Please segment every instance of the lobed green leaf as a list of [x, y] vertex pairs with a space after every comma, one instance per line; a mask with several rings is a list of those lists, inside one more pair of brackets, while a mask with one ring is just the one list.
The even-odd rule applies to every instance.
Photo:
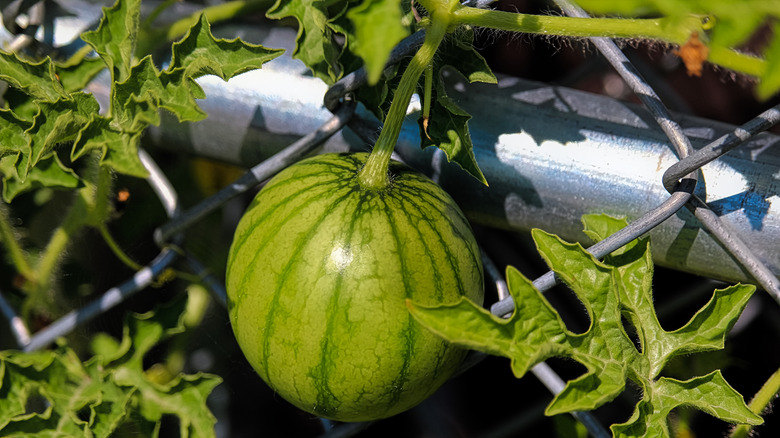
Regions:
[[467, 123], [472, 117], [458, 106], [456, 102], [448, 96], [444, 79], [445, 69], [455, 72], [470, 82], [497, 83], [496, 79], [484, 58], [476, 50], [473, 45], [473, 30], [463, 29], [443, 42], [437, 54], [434, 66], [434, 86], [431, 109], [431, 114], [426, 127], [423, 120], [419, 120], [422, 147], [434, 145], [444, 151], [449, 161], [456, 163], [480, 182], [487, 185], [487, 181], [478, 166], [473, 151], [473, 147]]
[[[672, 409], [683, 405], [692, 406], [728, 422], [759, 424], [762, 420], [748, 409], [739, 393], [729, 386], [719, 371], [683, 382], [658, 376], [671, 357], [722, 348], [725, 336], [738, 317], [755, 288], [739, 285], [715, 292], [712, 299], [682, 328], [669, 332], [662, 328], [655, 314], [651, 289], [652, 263], [648, 239], [643, 239], [632, 242], [601, 261], [596, 260], [578, 244], [571, 244], [538, 229], [531, 232], [541, 255], [559, 278], [571, 288], [586, 308], [591, 322], [586, 333], [574, 334], [568, 331], [557, 313], [525, 277], [510, 267], [507, 271], [507, 284], [515, 305], [515, 312], [507, 319], [498, 319], [472, 303], [460, 302], [451, 306], [425, 308], [409, 303], [411, 314], [422, 324], [453, 343], [510, 358], [513, 371], [519, 377], [534, 365], [551, 356], [568, 357], [582, 363], [587, 369], [585, 374], [569, 382], [547, 407], [547, 415], [597, 408], [623, 392], [628, 378], [642, 388], [642, 398], [627, 423], [612, 426], [613, 436], [669, 436], [667, 418]], [[598, 241], [625, 227], [626, 221], [592, 214], [583, 218], [586, 234]], [[627, 315], [635, 327], [639, 338], [639, 349], [630, 339], [620, 318]]]
[[57, 145], [74, 140], [93, 115], [99, 111], [99, 105], [92, 95], [80, 92], [73, 94], [66, 98], [51, 102], [38, 102], [39, 111], [33, 119], [33, 124], [25, 132], [29, 139], [28, 144], [22, 147], [23, 154], [17, 165], [17, 172], [22, 182], [26, 179], [29, 171], [41, 160], [48, 157]]
[[[111, 167], [114, 171], [142, 178], [148, 174], [137, 155], [142, 132], [149, 126], [160, 124], [160, 108], [169, 110], [181, 121], [202, 120], [206, 115], [195, 101], [206, 96], [194, 80], [210, 73], [226, 80], [243, 72], [257, 68], [283, 52], [237, 40], [214, 39], [204, 14], [191, 28], [184, 38], [173, 45], [173, 58], [168, 69], [159, 72], [149, 56], [136, 62], [133, 55], [139, 24], [140, 0], [118, 0], [112, 7], [103, 9], [104, 13], [97, 30], [84, 33], [82, 37], [100, 57], [88, 58], [88, 50], [81, 50], [66, 61], [55, 65], [48, 59], [35, 63], [21, 59], [15, 55], [0, 52], [0, 79], [7, 81], [13, 88], [15, 98], [8, 109], [0, 109], [0, 173], [3, 178], [3, 194], [6, 201], [27, 190], [39, 187], [76, 187], [80, 182], [78, 176], [55, 156], [58, 145], [69, 144], [71, 161], [92, 153], [98, 154], [102, 165]], [[80, 91], [96, 75], [107, 66], [112, 74], [110, 109], [106, 115], [101, 115], [99, 105], [93, 97]]]
[[403, 13], [400, 0], [364, 0], [361, 4], [348, 10], [347, 15], [354, 25], [354, 38], [350, 49], [364, 60], [368, 78], [369, 85], [375, 85], [379, 80], [392, 50], [401, 40], [410, 34], [409, 28], [403, 24]]
[[319, 0], [278, 0], [268, 11], [266, 16], [273, 19], [294, 18], [298, 21], [298, 30], [295, 49], [293, 57], [302, 61], [311, 70], [314, 75], [328, 84], [334, 83], [343, 73], [342, 68], [339, 62], [340, 49], [335, 42], [336, 31], [332, 25], [326, 2]]
[[57, 350], [34, 353], [24, 353], [9, 351], [0, 353], [0, 371], [4, 371], [0, 381], [0, 428], [5, 436], [86, 436], [107, 437], [114, 431], [123, 415], [133, 391], [128, 391], [106, 382], [100, 361], [94, 359], [83, 364], [72, 350], [60, 346]]
[[182, 331], [182, 314], [187, 300], [179, 299], [171, 305], [143, 315], [132, 315], [126, 322], [121, 343], [105, 335], [97, 336], [93, 346], [102, 353], [83, 363], [69, 347], [61, 346], [55, 350], [29, 353], [10, 351], [0, 352], [0, 430], [3, 436], [81, 436], [107, 437], [115, 435], [125, 423], [132, 420], [132, 430], [152, 437], [158, 429], [163, 415], [176, 415], [179, 419], [181, 437], [215, 437], [215, 419], [208, 409], [206, 399], [215, 386], [221, 382], [219, 377], [200, 373], [192, 375], [177, 374], [168, 382], [159, 382], [143, 367], [143, 359], [148, 351], [169, 337]]
[[54, 66], [49, 58], [35, 63], [20, 59], [17, 54], [10, 54], [0, 50], [0, 80], [6, 81], [11, 87], [17, 88], [40, 100], [51, 102], [68, 97], [66, 93], [56, 76]]
[[715, 371], [707, 375], [684, 381], [666, 378], [661, 378], [653, 383], [653, 398], [645, 396], [638, 404], [631, 417], [624, 423], [610, 426], [614, 437], [625, 438], [637, 438], [650, 436], [667, 438], [671, 436], [667, 418], [673, 409], [680, 406], [692, 406], [728, 422], [755, 425], [760, 424], [764, 421], [746, 406], [741, 395], [726, 382], [720, 371]]
[[2, 175], [3, 187], [2, 197], [6, 202], [10, 202], [21, 193], [34, 189], [46, 187], [53, 188], [68, 188], [73, 189], [81, 186], [81, 181], [75, 172], [63, 164], [57, 155], [52, 154], [38, 162], [34, 168], [29, 172], [24, 180], [20, 179], [16, 170], [17, 155], [7, 155], [0, 158], [0, 175]]
[[[232, 40], [218, 39], [213, 36], [205, 14], [202, 14], [199, 21], [193, 25], [182, 40], [173, 44], [171, 63], [165, 73], [169, 76], [196, 79], [204, 75], [211, 74], [226, 80], [244, 72], [260, 68], [265, 63], [281, 55], [284, 49], [269, 49], [259, 45], [244, 42], [237, 38]], [[179, 82], [171, 80], [174, 84]]]
[[81, 38], [90, 45], [101, 58], [111, 73], [112, 82], [119, 82], [127, 79], [133, 64], [133, 57], [138, 31], [140, 16], [140, 1], [122, 0], [117, 0], [111, 8], [104, 7], [102, 17], [97, 29], [82, 34]]
[[626, 384], [626, 378], [628, 371], [626, 364], [610, 360], [604, 362], [576, 379], [569, 381], [561, 392], [557, 394], [545, 410], [545, 414], [549, 416], [576, 411], [592, 410], [614, 399], [624, 391]]

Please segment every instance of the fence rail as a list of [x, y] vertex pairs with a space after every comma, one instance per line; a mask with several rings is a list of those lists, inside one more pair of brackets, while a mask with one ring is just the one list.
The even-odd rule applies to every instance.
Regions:
[[[642, 107], [570, 89], [501, 76], [498, 86], [467, 84], [450, 77], [450, 94], [474, 117], [470, 124], [476, 157], [491, 187], [485, 188], [445, 159], [439, 150], [420, 150], [416, 122], [417, 103], [412, 105], [396, 151], [401, 159], [430, 175], [449, 191], [474, 223], [503, 229], [522, 230], [539, 227], [568, 239], [583, 240], [579, 221], [582, 214], [599, 212], [628, 217], [630, 226], [588, 250], [600, 258], [645, 233], [651, 234], [656, 264], [717, 279], [755, 282], [780, 304], [780, 285], [776, 276], [780, 271], [780, 213], [778, 173], [780, 166], [780, 137], [764, 132], [780, 120], [780, 107], [771, 108], [737, 128], [706, 120], [671, 115], [653, 90], [610, 39], [592, 39], [597, 48], [644, 103]], [[146, 153], [141, 156], [151, 175], [149, 180], [170, 218], [156, 230], [154, 238], [162, 250], [152, 263], [128, 280], [38, 332], [31, 334], [0, 292], [0, 308], [21, 350], [36, 351], [146, 287], [160, 272], [178, 258], [184, 258], [195, 273], [207, 275], [199, 261], [181, 249], [181, 232], [237, 195], [246, 192], [319, 146], [327, 150], [367, 150], [380, 124], [351, 100], [349, 93], [366, 81], [362, 70], [329, 87], [306, 74], [304, 66], [287, 55], [227, 83], [208, 77], [199, 81], [208, 96], [201, 104], [210, 118], [194, 124], [181, 124], [168, 120], [148, 134], [153, 146], [249, 166], [249, 172], [221, 191], [185, 211], [178, 206], [176, 191]], [[224, 26], [220, 31], [272, 47], [293, 48], [295, 32], [280, 28]], [[68, 35], [90, 24], [95, 7], [82, 5], [84, 9], [57, 28]], [[544, 363], [533, 371], [554, 393], [562, 389], [561, 379]], [[393, 62], [409, 54], [421, 42], [421, 33], [404, 41], [394, 52]], [[590, 414], [577, 414], [593, 436], [610, 436]], [[104, 103], [109, 93], [106, 75], [93, 82], [88, 88]], [[490, 310], [501, 317], [514, 309], [510, 297], [501, 296]], [[220, 302], [224, 303], [224, 287], [214, 277], [204, 277]], [[543, 292], [556, 283], [550, 272], [533, 282]], [[555, 1], [568, 16], [583, 16], [583, 12], [564, 0]], [[487, 269], [498, 290], [506, 290], [497, 269]], [[353, 424], [340, 429], [342, 437], [363, 429]]]
[[[601, 212], [630, 218], [632, 223], [665, 202], [678, 179], [697, 169], [706, 180], [694, 192], [716, 212], [722, 222], [742, 238], [771, 273], [780, 273], [780, 260], [775, 254], [780, 238], [773, 230], [780, 228], [780, 209], [773, 202], [780, 192], [780, 183], [775, 175], [780, 164], [780, 137], [764, 131], [778, 120], [778, 108], [771, 108], [739, 128], [713, 121], [686, 116], [674, 117], [681, 135], [689, 139], [696, 154], [683, 162], [647, 109], [599, 95], [503, 76], [498, 85], [468, 84], [452, 78], [449, 94], [474, 117], [469, 125], [477, 159], [490, 185], [484, 188], [434, 149], [420, 150], [416, 113], [420, 107], [413, 102], [396, 151], [405, 162], [429, 174], [453, 195], [473, 222], [503, 229], [527, 230], [538, 226], [572, 240], [585, 241], [580, 222], [582, 214]], [[332, 116], [322, 104], [328, 87], [306, 74], [302, 64], [285, 56], [227, 83], [213, 77], [199, 81], [209, 97], [201, 105], [210, 118], [192, 125], [168, 120], [149, 134], [155, 147], [222, 160], [249, 167], [278, 151], [293, 139], [314, 131]], [[710, 233], [694, 231], [703, 228], [692, 213], [678, 210], [688, 199], [680, 199], [643, 227], [652, 236], [655, 262], [663, 266], [723, 280], [750, 281], [750, 276]], [[328, 150], [369, 150], [371, 141], [349, 129], [335, 134], [323, 147]], [[256, 35], [242, 28], [240, 33], [259, 43], [289, 46], [295, 35], [293, 30], [255, 28]], [[359, 131], [375, 133], [379, 124], [358, 107]], [[330, 89], [349, 91], [341, 82]], [[106, 87], [100, 83], [92, 88], [98, 94]], [[676, 188], [682, 192], [694, 190], [692, 186]]]

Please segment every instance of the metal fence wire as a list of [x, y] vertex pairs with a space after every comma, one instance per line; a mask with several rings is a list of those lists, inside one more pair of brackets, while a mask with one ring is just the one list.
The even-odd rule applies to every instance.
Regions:
[[[154, 239], [160, 248], [158, 255], [129, 279], [107, 290], [96, 299], [70, 312], [33, 334], [0, 291], [0, 309], [19, 348], [28, 352], [45, 348], [59, 338], [126, 301], [129, 297], [145, 289], [165, 270], [177, 262], [182, 262], [210, 288], [219, 303], [225, 305], [226, 295], [221, 280], [206, 270], [201, 262], [185, 249], [184, 231], [211, 213], [224, 207], [228, 201], [255, 188], [281, 170], [314, 151], [336, 134], [357, 136], [363, 144], [373, 144], [379, 125], [358, 108], [351, 94], [366, 83], [366, 72], [361, 69], [344, 77], [324, 92], [324, 107], [332, 114], [317, 127], [252, 167], [239, 178], [213, 195], [185, 210], [180, 206], [176, 190], [148, 153], [142, 150], [139, 155], [149, 173], [148, 182], [160, 201], [169, 219], [154, 231]], [[669, 192], [661, 201], [649, 206], [645, 202], [643, 214], [632, 217], [628, 227], [587, 249], [595, 256], [601, 258], [637, 238], [660, 227], [687, 209], [739, 267], [737, 274], [758, 285], [780, 305], [780, 285], [774, 271], [778, 268], [775, 248], [779, 228], [754, 227], [749, 231], [762, 231], [765, 242], [757, 245], [755, 235], [747, 241], [742, 237], [745, 227], [725, 221], [721, 209], [711, 208], [706, 201], [710, 176], [706, 182], [702, 176], [702, 167], [722, 159], [736, 148], [756, 148], [749, 142], [780, 121], [780, 106], [772, 107], [741, 126], [724, 133], [703, 146], [694, 149], [690, 134], [676, 121], [657, 94], [615, 43], [607, 38], [592, 38], [591, 43], [622, 78], [666, 137], [665, 143], [673, 148], [676, 160], [664, 169], [661, 185]], [[486, 272], [495, 285], [499, 299], [489, 307], [496, 316], [508, 316], [514, 308], [501, 273], [491, 259], [490, 251], [484, 251]], [[563, 390], [564, 380], [544, 362], [533, 369], [534, 375], [554, 394]], [[400, 158], [408, 161], [427, 160], [429, 169], [435, 178], [447, 180], [447, 175], [441, 171], [440, 154], [427, 152], [422, 158], [399, 147]], [[390, 66], [411, 55], [424, 39], [421, 32], [411, 36], [398, 45], [391, 55]], [[593, 437], [612, 436], [591, 413], [574, 414]], [[367, 424], [340, 424], [326, 430], [326, 436], [350, 436], [367, 428]], [[558, 284], [555, 275], [549, 272], [535, 279], [534, 284], [543, 293]], [[555, 4], [569, 16], [586, 17], [586, 13], [566, 0], [556, 0]], [[14, 40], [13, 48], [30, 43], [30, 36], [26, 34]], [[760, 144], [764, 151], [777, 140], [769, 134]], [[526, 222], [509, 220], [509, 228], [523, 228]], [[485, 114], [474, 114], [474, 125], [478, 125]], [[291, 110], [294, 114], [305, 116], [305, 107]], [[442, 184], [450, 190], [458, 190], [458, 184]], [[779, 162], [769, 155], [770, 169]], [[523, 128], [525, 120], [516, 120], [517, 127]], [[707, 270], [700, 267], [691, 270], [706, 274]], [[475, 134], [475, 144], [479, 147], [479, 134]], [[35, 21], [41, 19], [39, 11], [34, 14]], [[595, 105], [604, 104], [605, 100], [595, 100]], [[745, 210], [753, 207], [743, 201]], [[481, 197], [472, 202], [487, 202]], [[249, 107], [255, 106], [250, 95]], [[658, 131], [645, 126], [644, 131]], [[512, 173], [501, 177], [512, 179]], [[488, 163], [486, 173], [492, 172]]]

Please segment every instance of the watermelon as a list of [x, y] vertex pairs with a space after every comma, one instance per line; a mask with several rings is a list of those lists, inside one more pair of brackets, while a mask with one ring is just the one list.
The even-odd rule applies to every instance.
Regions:
[[367, 421], [391, 416], [413, 407], [437, 390], [455, 372], [466, 351], [450, 345], [412, 320], [404, 301], [409, 298], [422, 305], [450, 304], [463, 296], [481, 304], [483, 297], [483, 274], [479, 250], [467, 220], [449, 195], [428, 178], [395, 161], [390, 164], [391, 183], [383, 190], [365, 190], [357, 181], [357, 175], [369, 155], [359, 154], [324, 154], [301, 161], [276, 175], [257, 195], [238, 224], [229, 255], [226, 277], [229, 315], [234, 334], [249, 363], [272, 389], [296, 406], [315, 415], [340, 421]]

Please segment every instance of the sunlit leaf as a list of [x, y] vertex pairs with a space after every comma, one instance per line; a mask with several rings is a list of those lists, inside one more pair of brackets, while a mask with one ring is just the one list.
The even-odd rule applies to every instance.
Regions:
[[441, 46], [434, 64], [434, 87], [431, 106], [431, 115], [427, 123], [427, 127], [423, 127], [423, 119], [419, 119], [422, 146], [435, 146], [444, 151], [449, 161], [454, 162], [483, 184], [488, 184], [475, 159], [468, 123], [472, 116], [458, 106], [456, 102], [448, 96], [444, 79], [445, 69], [451, 74], [453, 70], [469, 82], [477, 82], [496, 83], [496, 79], [484, 58], [473, 47], [473, 31], [463, 30], [445, 41]]
[[364, 60], [367, 73], [369, 85], [376, 84], [379, 80], [391, 51], [401, 40], [410, 34], [408, 27], [403, 25], [403, 14], [400, 0], [365, 0], [357, 6], [348, 10], [347, 16], [354, 24], [354, 40], [351, 47], [353, 52]]
[[298, 31], [295, 50], [292, 56], [304, 62], [314, 75], [329, 84], [334, 83], [343, 73], [339, 60], [340, 50], [334, 40], [336, 33], [330, 23], [331, 18], [329, 14], [326, 2], [321, 0], [278, 0], [266, 14], [269, 18], [278, 19], [293, 17], [298, 21]]
[[[670, 357], [679, 354], [690, 354], [722, 348], [725, 335], [734, 323], [755, 289], [751, 286], [736, 285], [716, 293], [681, 329], [666, 332], [661, 326], [654, 311], [651, 287], [652, 263], [647, 239], [634, 241], [602, 262], [596, 260], [578, 244], [571, 244], [540, 230], [534, 230], [532, 234], [541, 255], [557, 276], [573, 290], [587, 311], [591, 324], [586, 333], [574, 334], [568, 331], [556, 312], [528, 279], [512, 268], [507, 269], [507, 283], [515, 305], [514, 313], [507, 319], [496, 318], [483, 309], [465, 299], [455, 304], [428, 308], [409, 303], [410, 312], [422, 325], [455, 344], [510, 358], [513, 370], [519, 378], [531, 367], [549, 357], [566, 357], [580, 362], [588, 370], [583, 375], [568, 382], [546, 409], [548, 415], [598, 408], [624, 392], [627, 380], [632, 380], [642, 389], [641, 398], [632, 416], [626, 423], [612, 427], [615, 437], [669, 437], [668, 416], [673, 409], [681, 405], [692, 406], [725, 421], [735, 423], [760, 424], [763, 420], [749, 410], [740, 394], [729, 385], [718, 371], [685, 382], [658, 376]], [[605, 238], [625, 226], [625, 221], [603, 216], [589, 215], [584, 218], [587, 234], [596, 240]], [[636, 329], [640, 344], [639, 350], [625, 330], [621, 317], [627, 314]]]
[[140, 1], [128, 1], [118, 0], [111, 8], [103, 7], [103, 16], [97, 29], [82, 34], [82, 39], [94, 48], [95, 52], [101, 57], [111, 73], [113, 81], [124, 81], [130, 74], [130, 70], [133, 64], [133, 55], [137, 37], [140, 15]]

